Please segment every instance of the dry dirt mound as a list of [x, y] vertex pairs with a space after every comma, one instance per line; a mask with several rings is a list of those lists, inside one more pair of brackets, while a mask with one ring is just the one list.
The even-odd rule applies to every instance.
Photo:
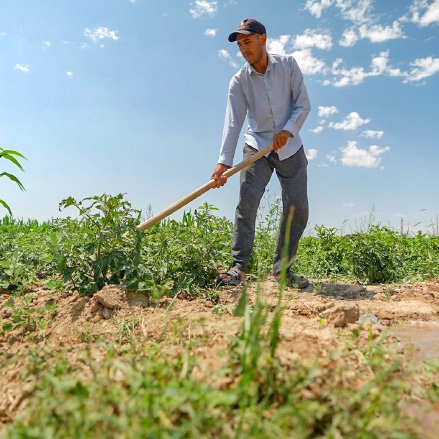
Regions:
[[[192, 337], [202, 335], [204, 342], [195, 351], [200, 360], [200, 376], [219, 366], [217, 353], [225, 349], [241, 323], [241, 318], [234, 316], [233, 312], [242, 290], [236, 288], [219, 291], [219, 303], [215, 304], [206, 300], [185, 300], [178, 297], [164, 299], [157, 305], [152, 306], [142, 293], [127, 293], [117, 286], [108, 286], [91, 298], [83, 297], [77, 294], [55, 293], [40, 287], [35, 287], [29, 291], [33, 298], [27, 312], [47, 321], [44, 329], [22, 325], [12, 330], [0, 332], [0, 386], [2, 393], [0, 400], [0, 422], [9, 423], [23, 405], [34, 383], [32, 377], [27, 376], [24, 381], [22, 374], [28, 353], [41, 346], [54, 352], [63, 346], [72, 359], [98, 338], [122, 342], [123, 338], [133, 334], [143, 340], [172, 340], [177, 355], [181, 347]], [[407, 322], [439, 322], [439, 282], [426, 282], [411, 284], [379, 286], [366, 286], [344, 283], [319, 281], [302, 293], [288, 288], [284, 295], [284, 312], [281, 330], [282, 342], [278, 351], [283, 361], [306, 358], [335, 348], [340, 342], [343, 331], [349, 332], [358, 321], [373, 325], [373, 331], [379, 334], [387, 327]], [[248, 289], [250, 300], [254, 300], [258, 288], [271, 310], [278, 304], [279, 290], [277, 284], [269, 281], [261, 285], [250, 284]], [[12, 308], [7, 305], [10, 295], [3, 292], [0, 296], [0, 328], [11, 320]], [[36, 312], [48, 305], [55, 305], [56, 312], [44, 314]], [[96, 356], [103, 355], [96, 346]]]

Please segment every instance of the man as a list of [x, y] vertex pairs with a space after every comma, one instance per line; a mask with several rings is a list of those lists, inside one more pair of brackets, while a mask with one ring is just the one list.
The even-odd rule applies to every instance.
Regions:
[[[232, 268], [218, 277], [217, 283], [223, 285], [238, 285], [244, 281], [254, 242], [256, 215], [262, 196], [274, 170], [278, 176], [282, 189], [283, 211], [273, 266], [273, 275], [278, 279], [284, 262], [288, 264], [287, 285], [305, 289], [309, 284], [308, 280], [292, 273], [290, 267], [308, 219], [307, 180], [307, 161], [303, 148], [299, 132], [310, 110], [310, 105], [302, 74], [293, 56], [282, 56], [269, 54], [266, 49], [267, 34], [263, 24], [252, 18], [247, 18], [241, 22], [236, 32], [230, 34], [228, 40], [237, 43], [241, 53], [247, 62], [233, 77], [230, 82], [222, 143], [218, 163], [212, 175], [217, 187], [223, 186], [228, 179], [222, 174], [232, 166], [239, 134], [246, 116], [249, 124], [245, 134], [244, 159], [273, 143], [273, 151], [255, 162], [241, 172], [239, 202], [236, 209], [235, 226], [232, 249], [233, 263]], [[283, 257], [286, 237], [288, 236], [287, 255]], [[287, 233], [287, 223], [290, 229]]]

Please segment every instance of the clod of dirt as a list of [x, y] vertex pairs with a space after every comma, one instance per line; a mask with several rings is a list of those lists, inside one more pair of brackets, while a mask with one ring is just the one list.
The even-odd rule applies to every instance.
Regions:
[[102, 317], [107, 320], [111, 318], [113, 315], [113, 310], [106, 307], [102, 307], [102, 309], [100, 311]]
[[150, 306], [150, 297], [146, 294], [142, 292], [136, 291], [127, 291], [126, 293], [126, 297], [129, 305], [132, 306], [136, 306], [145, 308]]
[[126, 307], [127, 301], [124, 289], [117, 285], [107, 285], [95, 294], [94, 297], [98, 302], [106, 308], [111, 310], [120, 309]]
[[330, 323], [331, 323], [336, 327], [346, 327], [350, 323], [355, 323], [359, 318], [360, 314], [359, 305], [338, 305], [327, 312], [328, 319]]

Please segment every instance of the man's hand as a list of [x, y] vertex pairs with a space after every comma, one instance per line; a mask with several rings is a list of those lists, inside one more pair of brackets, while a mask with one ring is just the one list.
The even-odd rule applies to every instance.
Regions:
[[226, 170], [230, 169], [230, 166], [218, 163], [211, 177], [211, 178], [215, 180], [216, 186], [218, 188], [224, 185], [227, 181], [227, 177], [226, 177], [222, 175]]
[[283, 147], [287, 142], [290, 137], [293, 137], [292, 133], [286, 130], [283, 130], [273, 136], [273, 150], [276, 151]]

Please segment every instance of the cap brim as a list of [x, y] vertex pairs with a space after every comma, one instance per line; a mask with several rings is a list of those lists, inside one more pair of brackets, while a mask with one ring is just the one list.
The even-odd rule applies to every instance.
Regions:
[[235, 42], [238, 34], [242, 34], [249, 35], [254, 34], [254, 32], [246, 30], [241, 30], [243, 31], [236, 31], [230, 34], [228, 38], [228, 41], [231, 42]]

